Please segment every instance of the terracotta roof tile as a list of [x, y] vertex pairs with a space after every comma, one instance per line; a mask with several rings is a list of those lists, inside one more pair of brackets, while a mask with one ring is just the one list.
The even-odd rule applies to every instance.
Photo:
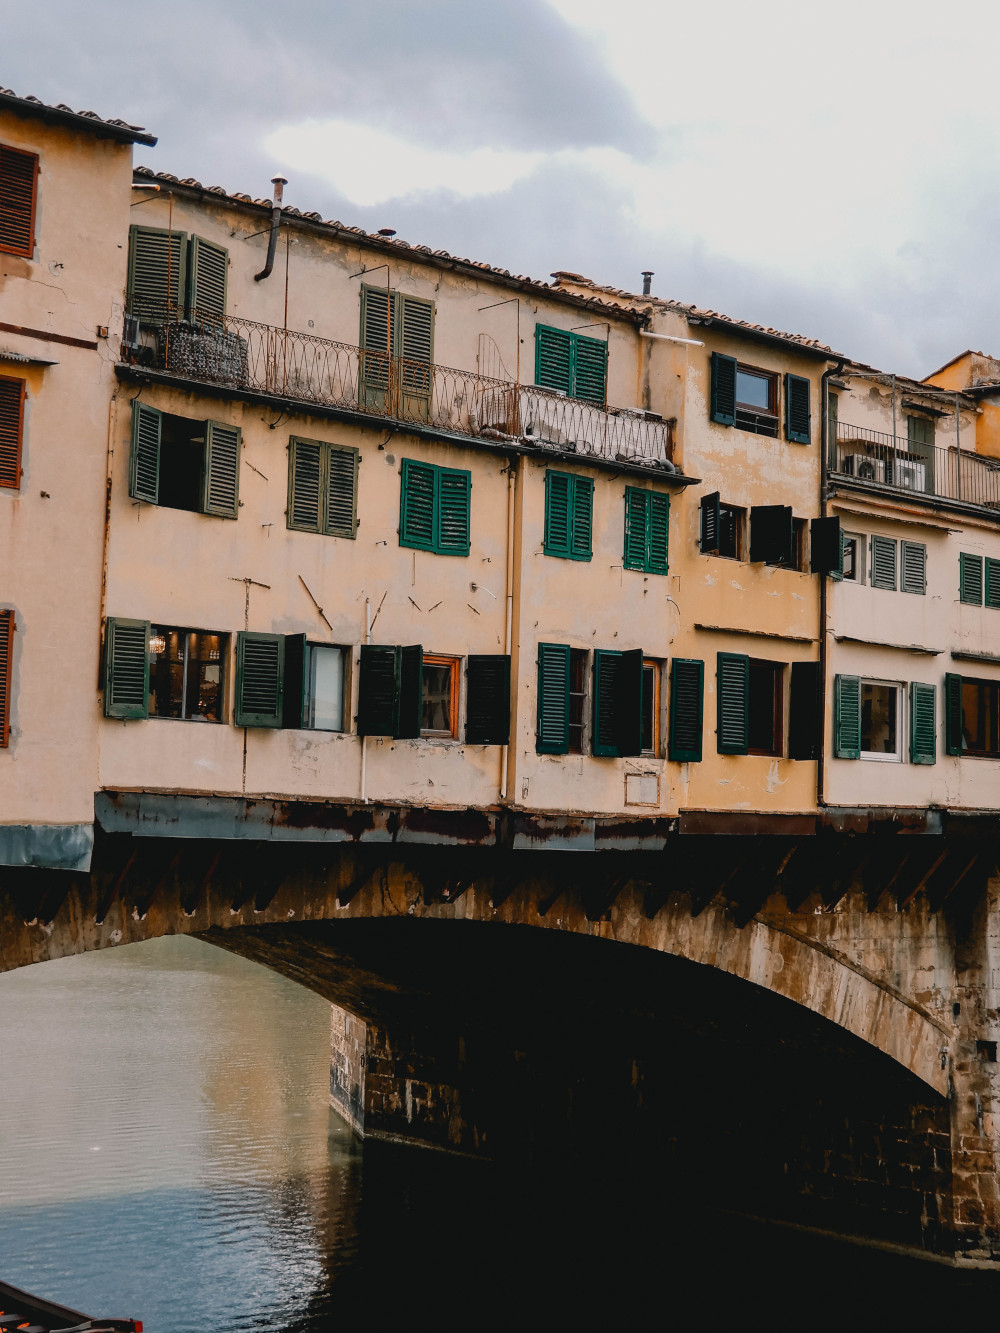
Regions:
[[133, 125], [119, 118], [104, 119], [91, 110], [75, 111], [64, 103], [46, 104], [34, 95], [20, 96], [10, 89], [0, 86], [0, 108], [58, 123], [73, 125], [84, 128], [79, 122], [93, 122], [93, 127], [99, 126], [107, 136], [126, 142], [138, 142], [151, 146], [157, 143], [156, 137], [146, 132], [144, 127]]

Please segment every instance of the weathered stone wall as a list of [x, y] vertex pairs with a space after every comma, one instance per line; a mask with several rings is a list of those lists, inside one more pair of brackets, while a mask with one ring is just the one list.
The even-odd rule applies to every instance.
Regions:
[[330, 1088], [331, 1104], [341, 1117], [358, 1133], [364, 1134], [366, 1070], [367, 1024], [342, 1008], [332, 1005]]

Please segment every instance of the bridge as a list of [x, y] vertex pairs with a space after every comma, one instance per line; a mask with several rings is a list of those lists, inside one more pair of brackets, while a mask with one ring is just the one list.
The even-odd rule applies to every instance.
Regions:
[[657, 1157], [679, 1183], [739, 1210], [976, 1264], [1000, 1262], [1000, 1202], [997, 1189], [997, 982], [1000, 977], [996, 840], [979, 822], [842, 819], [836, 828], [810, 818], [747, 820], [741, 833], [725, 835], [696, 819], [586, 820], [493, 810], [464, 811], [108, 792], [99, 794], [91, 871], [0, 867], [0, 970], [175, 933], [189, 934], [264, 964], [316, 991], [332, 1004], [331, 1102], [359, 1133], [500, 1160], [517, 1153], [586, 1155], [611, 1138], [626, 1170]]

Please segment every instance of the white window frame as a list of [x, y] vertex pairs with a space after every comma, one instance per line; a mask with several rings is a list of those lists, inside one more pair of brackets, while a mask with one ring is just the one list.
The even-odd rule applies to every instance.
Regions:
[[852, 582], [859, 586], [866, 585], [866, 570], [868, 547], [868, 538], [865, 534], [853, 531], [842, 530], [841, 541], [851, 540], [857, 543], [855, 555], [855, 573], [853, 577], [841, 576], [844, 582]]
[[[864, 685], [874, 685], [883, 686], [896, 691], [897, 703], [897, 716], [896, 721], [897, 743], [896, 751], [891, 754], [866, 751], [860, 748], [861, 728], [859, 716], [859, 759], [879, 763], [905, 763], [906, 738], [907, 732], [906, 699], [908, 691], [904, 682], [861, 676], [859, 690], [863, 692]], [[863, 699], [859, 697], [859, 708], [863, 711]]]

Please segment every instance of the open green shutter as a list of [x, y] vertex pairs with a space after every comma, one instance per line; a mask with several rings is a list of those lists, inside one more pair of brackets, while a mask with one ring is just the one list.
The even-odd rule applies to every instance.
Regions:
[[985, 606], [992, 608], [1000, 608], [1000, 560], [985, 557]]
[[589, 561], [592, 557], [592, 518], [594, 482], [589, 478], [572, 476], [570, 516], [570, 554], [572, 558]]
[[843, 573], [843, 536], [839, 517], [813, 518], [810, 524], [810, 568], [812, 573], [840, 578]]
[[284, 636], [284, 655], [282, 725], [286, 728], [299, 729], [305, 727], [307, 720], [308, 674], [309, 666], [309, 647], [305, 633]]
[[610, 650], [596, 650], [594, 656], [593, 723], [592, 754], [601, 757], [617, 756], [621, 753], [618, 743], [618, 713], [617, 694], [622, 655], [620, 651]]
[[719, 549], [720, 529], [720, 492], [715, 492], [702, 497], [700, 505], [700, 536], [699, 545], [702, 553], [717, 553]]
[[810, 398], [810, 381], [805, 378], [789, 373], [785, 375], [785, 434], [789, 441], [807, 444], [811, 442]]
[[130, 228], [127, 297], [131, 312], [139, 315], [147, 323], [161, 323], [168, 313], [175, 316], [183, 304], [187, 289], [186, 282], [188, 245], [187, 233], [134, 225]]
[[631, 570], [644, 570], [646, 565], [647, 543], [648, 507], [649, 492], [633, 487], [626, 487], [625, 498], [624, 566]]
[[200, 323], [224, 318], [226, 311], [228, 260], [228, 250], [197, 236], [192, 236], [190, 246], [190, 259], [188, 289], [189, 319]]
[[362, 645], [360, 652], [358, 721], [358, 736], [396, 736], [399, 718], [400, 651], [396, 646]]
[[913, 764], [934, 765], [936, 758], [936, 686], [928, 684], [913, 682], [910, 686], [910, 759]]
[[945, 752], [950, 756], [960, 756], [963, 752], [963, 717], [962, 694], [962, 678], [959, 674], [946, 673], [944, 682], [945, 696], [944, 700], [945, 714]]
[[289, 483], [286, 521], [288, 529], [318, 533], [321, 529], [324, 446], [319, 442], [291, 437], [289, 444]]
[[572, 391], [572, 337], [569, 333], [552, 327], [538, 324], [536, 328], [536, 351], [535, 382], [537, 386], [561, 391], [568, 394]]
[[873, 587], [895, 591], [897, 582], [896, 574], [897, 540], [880, 535], [872, 535], [871, 540], [871, 557], [870, 580]]
[[774, 565], [795, 565], [795, 538], [793, 514], [791, 507], [778, 505], [752, 506], [750, 513], [750, 562]]
[[647, 572], [665, 575], [668, 571], [669, 511], [670, 496], [654, 492], [649, 494], [648, 503], [647, 536], [647, 555], [646, 568]]
[[717, 656], [717, 751], [723, 754], [746, 754], [748, 750], [749, 722], [749, 656], [720, 652]]
[[926, 594], [926, 563], [927, 547], [922, 543], [904, 540], [900, 541], [900, 590], [903, 592], [922, 595]]
[[281, 728], [283, 717], [283, 678], [285, 641], [283, 635], [242, 631], [237, 634], [236, 659], [236, 698], [234, 721], [236, 726], [272, 728]]
[[544, 550], [547, 555], [568, 558], [570, 554], [570, 520], [572, 477], [565, 473], [547, 471], [545, 479], [545, 509]]
[[106, 621], [104, 663], [104, 714], [108, 717], [120, 719], [138, 719], [147, 717], [149, 697], [149, 650], [150, 622], [109, 617]]
[[395, 737], [403, 739], [415, 739], [420, 736], [423, 692], [423, 650], [421, 645], [413, 645], [399, 648], [399, 703], [397, 727]]
[[466, 556], [470, 553], [471, 471], [438, 467], [437, 472], [437, 530], [435, 548], [438, 553]]
[[789, 711], [789, 758], [795, 760], [815, 760], [819, 758], [821, 735], [823, 722], [820, 663], [816, 662], [794, 662], [791, 667]]
[[360, 408], [371, 407], [384, 412], [389, 405], [390, 358], [397, 350], [393, 341], [393, 317], [395, 309], [395, 294], [381, 288], [363, 285], [361, 292], [361, 327], [360, 331], [359, 404]]
[[538, 643], [538, 656], [536, 748], [537, 753], [568, 754], [569, 740], [570, 647], [566, 645]]
[[975, 605], [981, 605], [983, 601], [983, 557], [960, 552], [960, 602]]
[[239, 498], [239, 478], [241, 447], [241, 428], [214, 421], [207, 421], [205, 429], [204, 459], [202, 481], [202, 511], [207, 514], [234, 519], [238, 518]]
[[608, 350], [607, 344], [603, 341], [573, 334], [573, 380], [571, 392], [574, 397], [603, 404], [606, 400], [606, 385]]
[[14, 647], [15, 620], [13, 609], [0, 610], [0, 748], [7, 748], [9, 744], [12, 694], [12, 671]]
[[834, 756], [843, 759], [860, 759], [861, 735], [860, 677], [837, 675], [834, 680]]
[[434, 302], [400, 293], [396, 293], [395, 314], [398, 325], [394, 346], [401, 358], [400, 369], [401, 411], [404, 418], [422, 420], [429, 416], [432, 391], [432, 378]]
[[326, 509], [323, 530], [326, 534], [355, 540], [357, 528], [357, 485], [360, 456], [358, 450], [347, 446], [329, 444], [325, 446], [327, 468], [326, 489]]
[[469, 655], [467, 664], [466, 742], [470, 744], [505, 745], [509, 743], [510, 721], [510, 657], [505, 655]]
[[671, 667], [669, 741], [668, 757], [675, 762], [700, 762], [702, 757], [704, 672], [704, 662], [697, 660], [674, 658]]
[[132, 429], [129, 468], [129, 493], [132, 498], [154, 504], [158, 503], [159, 470], [161, 439], [162, 415], [160, 411], [136, 400], [132, 402]]
[[735, 424], [737, 364], [736, 359], [719, 353], [712, 353], [711, 366], [711, 420], [729, 427]]
[[437, 481], [436, 468], [404, 457], [401, 467], [401, 509], [399, 538], [400, 544], [426, 550], [434, 550]]

